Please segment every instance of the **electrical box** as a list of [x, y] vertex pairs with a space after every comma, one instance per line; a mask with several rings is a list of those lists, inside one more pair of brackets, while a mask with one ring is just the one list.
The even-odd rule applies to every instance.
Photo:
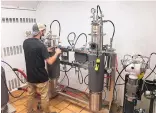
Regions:
[[88, 57], [87, 53], [86, 53], [83, 51], [79, 50], [75, 50], [75, 61], [81, 63], [86, 63], [88, 61]]

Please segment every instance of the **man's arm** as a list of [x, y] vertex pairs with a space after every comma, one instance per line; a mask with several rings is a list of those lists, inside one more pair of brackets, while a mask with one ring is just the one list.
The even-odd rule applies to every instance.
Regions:
[[46, 47], [44, 45], [42, 48], [42, 55], [46, 62], [51, 65], [52, 64], [55, 62], [59, 54], [61, 54], [61, 50], [58, 48], [55, 49], [55, 54], [54, 55], [50, 57], [50, 56]]

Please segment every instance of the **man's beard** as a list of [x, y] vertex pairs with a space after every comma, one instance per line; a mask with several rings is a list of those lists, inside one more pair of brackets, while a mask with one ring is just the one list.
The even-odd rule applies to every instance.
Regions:
[[41, 40], [44, 36], [44, 35], [43, 33], [40, 37]]

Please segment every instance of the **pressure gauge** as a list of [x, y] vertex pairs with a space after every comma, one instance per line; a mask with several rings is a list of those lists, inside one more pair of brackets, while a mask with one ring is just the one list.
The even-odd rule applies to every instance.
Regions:
[[95, 14], [95, 10], [96, 11], [93, 7], [91, 10], [92, 15], [93, 14]]

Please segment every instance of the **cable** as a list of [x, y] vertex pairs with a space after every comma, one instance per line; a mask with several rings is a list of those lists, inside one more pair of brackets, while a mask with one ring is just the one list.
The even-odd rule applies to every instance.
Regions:
[[65, 76], [67, 77], [68, 83], [67, 87], [69, 87], [69, 80], [66, 70], [65, 72]]
[[132, 63], [130, 63], [124, 67], [120, 72], [116, 80], [114, 88], [116, 85], [118, 80], [121, 75], [121, 73]]
[[73, 45], [70, 43], [69, 36], [72, 34], [74, 34], [74, 39], [72, 40], [75, 40], [76, 36], [75, 32], [72, 32], [68, 34], [67, 38], [68, 42], [70, 45], [71, 46]]
[[87, 45], [87, 35], [85, 33], [81, 33], [77, 38], [74, 45], [75, 48], [75, 46], [77, 43], [77, 42], [81, 35], [85, 35], [86, 39], [86, 44], [84, 45]]
[[60, 36], [61, 30], [61, 26], [59, 21], [57, 20], [53, 20], [50, 25], [50, 30], [51, 32], [51, 27], [54, 22], [58, 22], [59, 26], [59, 38]]
[[114, 23], [110, 20], [104, 20], [104, 22], [110, 22], [113, 26], [113, 30], [114, 28], [111, 40], [111, 44], [112, 44], [115, 33], [115, 27]]
[[155, 71], [156, 67], [156, 64], [155, 66], [152, 70], [150, 74], [145, 78], [145, 80]]
[[[83, 84], [83, 78], [82, 73], [79, 67], [78, 74], [78, 79], [80, 84]], [[82, 78], [80, 82], [80, 78], [79, 73], [80, 71], [81, 78]]]
[[8, 65], [15, 74], [20, 81], [21, 83], [25, 84], [27, 82], [23, 82], [19, 77], [12, 67], [11, 65], [4, 61], [0, 61]]
[[[156, 73], [155, 71], [154, 71], [153, 72], [155, 75]], [[150, 70], [152, 71], [151, 67]]]
[[73, 68], [71, 67], [70, 69], [63, 71], [64, 70], [60, 70], [61, 72], [65, 72], [65, 74], [63, 78], [60, 82], [61, 83], [64, 79], [66, 76], [68, 80], [69, 81], [68, 75], [67, 77], [66, 74], [67, 76], [67, 72], [68, 72]]
[[102, 12], [101, 9], [99, 5], [97, 5], [97, 16], [98, 14], [98, 9], [100, 12], [102, 16]]
[[147, 61], [147, 65], [149, 62], [149, 66], [150, 68], [150, 63], [152, 55], [156, 55], [156, 53], [154, 52], [150, 54], [149, 61]]
[[24, 91], [19, 95], [18, 96], [14, 96], [10, 91], [3, 77], [0, 78], [2, 78], [6, 88], [7, 88], [8, 91], [10, 95], [14, 98], [19, 98], [23, 95], [25, 91]]
[[65, 70], [61, 70], [59, 71], [65, 72], [69, 72], [73, 67], [70, 68], [70, 69], [63, 71]]
[[[130, 63], [124, 67], [120, 72], [116, 80], [114, 87], [114, 91], [112, 92], [116, 91], [116, 98], [117, 98], [117, 93], [116, 88], [117, 82], [119, 78], [121, 75], [121, 73], [132, 63]], [[116, 100], [118, 99], [116, 99], [114, 99]]]
[[118, 74], [122, 79], [124, 81], [125, 81], [121, 75], [120, 74], [120, 73], [116, 67], [116, 70]]
[[86, 79], [89, 75], [89, 74], [85, 76], [84, 81], [85, 84], [88, 85], [88, 83], [86, 83]]

